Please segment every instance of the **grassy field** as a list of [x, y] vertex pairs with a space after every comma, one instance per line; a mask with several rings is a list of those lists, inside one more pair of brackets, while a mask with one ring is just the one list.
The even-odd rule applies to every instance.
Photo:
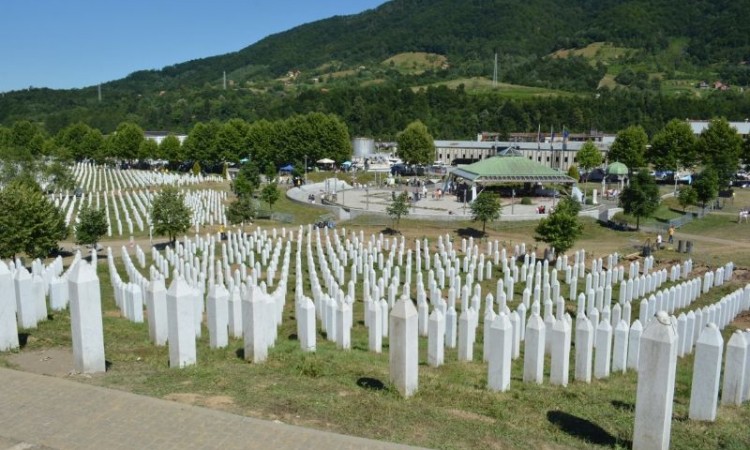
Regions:
[[[545, 364], [545, 385], [522, 384], [522, 358], [514, 362], [510, 392], [493, 394], [487, 390], [487, 365], [481, 362], [483, 332], [480, 323], [472, 363], [458, 363], [455, 350], [446, 350], [446, 364], [438, 369], [426, 365], [426, 339], [420, 338], [419, 392], [412, 399], [402, 400], [388, 382], [388, 347], [385, 339], [383, 354], [368, 353], [361, 301], [355, 304], [351, 351], [339, 350], [319, 332], [317, 352], [309, 355], [299, 351], [291, 292], [287, 297], [287, 304], [277, 340], [265, 364], [249, 364], [239, 357], [243, 342], [232, 338], [227, 349], [209, 349], [207, 329], [198, 341], [197, 366], [180, 370], [168, 368], [168, 348], [158, 348], [149, 343], [147, 324], [133, 324], [120, 316], [114, 301], [105, 263], [97, 266], [102, 286], [106, 356], [111, 366], [105, 376], [73, 377], [77, 381], [226, 410], [233, 413], [372, 438], [438, 448], [492, 449], [519, 448], [629, 448], [632, 441], [636, 378], [635, 373], [618, 374], [587, 384], [572, 381], [567, 388], [548, 385], [549, 356]], [[739, 449], [750, 448], [750, 434], [746, 430], [750, 407], [720, 407], [716, 423], [687, 421], [693, 359], [689, 356], [679, 360], [672, 427], [672, 448]], [[602, 257], [614, 251], [636, 258], [634, 244], [649, 238], [648, 232], [614, 231], [586, 219], [584, 235], [575, 248], [586, 248], [588, 257]], [[58, 313], [34, 330], [26, 330], [26, 344], [21, 352], [70, 347], [70, 320], [67, 312]], [[476, 234], [476, 222], [423, 222], [403, 219], [398, 230], [409, 240], [426, 237], [434, 242], [438, 235], [448, 235], [455, 241]], [[699, 243], [701, 254], [693, 258], [714, 264], [707, 258], [734, 259], [742, 268], [736, 271], [737, 282], [712, 290], [691, 307], [697, 307], [717, 300], [740, 284], [750, 282], [750, 261], [734, 248], [736, 258]], [[534, 222], [500, 222], [488, 225], [489, 240], [498, 239], [507, 249], [522, 241], [532, 246]], [[679, 233], [724, 237], [744, 231], [746, 240], [750, 229], [717, 214], [684, 227]], [[280, 199], [273, 210], [295, 215], [295, 224], [307, 223], [326, 211]], [[390, 224], [387, 218], [373, 216], [338, 225], [368, 235], [384, 232]], [[669, 248], [655, 252], [659, 268], [687, 257]], [[494, 292], [498, 273], [496, 267], [493, 281], [482, 282], [482, 293]], [[2, 354], [0, 364], [13, 367], [12, 355]], [[516, 307], [523, 287], [517, 284], [515, 300], [509, 306]], [[259, 227], [279, 226], [269, 222], [258, 222]], [[292, 269], [288, 287], [296, 285]], [[734, 325], [747, 327], [750, 317]], [[724, 331], [725, 338], [735, 329], [732, 325]], [[638, 317], [638, 305], [634, 303], [633, 318]], [[304, 279], [305, 290], [309, 295], [309, 280]], [[696, 273], [706, 270], [697, 262]], [[572, 302], [566, 308], [574, 315]], [[120, 274], [126, 273], [117, 260]]]

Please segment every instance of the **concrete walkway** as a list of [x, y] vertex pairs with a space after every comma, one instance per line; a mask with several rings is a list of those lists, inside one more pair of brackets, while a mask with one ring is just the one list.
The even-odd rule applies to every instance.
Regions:
[[223, 412], [103, 388], [63, 379], [0, 368], [0, 449], [215, 449], [388, 449], [409, 448], [404, 446], [244, 417]]
[[[340, 187], [337, 193], [337, 204], [341, 205], [363, 214], [386, 214], [386, 209], [392, 202], [392, 194], [405, 191], [411, 195], [419, 188], [411, 187], [406, 188], [402, 186], [384, 189], [383, 188], [343, 187], [343, 183], [339, 180]], [[432, 187], [425, 198], [413, 203], [409, 211], [409, 217], [418, 219], [465, 220], [471, 218], [471, 210], [468, 204], [457, 201], [455, 196], [447, 194], [439, 198], [433, 198]], [[510, 199], [506, 198], [501, 199], [503, 207], [500, 220], [504, 221], [519, 220], [538, 220], [549, 215], [537, 213], [537, 206], [545, 206], [547, 212], [552, 211], [557, 201], [550, 197], [534, 197], [532, 205], [521, 205], [521, 198]], [[307, 204], [309, 195], [315, 195], [315, 204], [320, 204], [321, 199], [325, 193], [329, 191], [334, 183], [315, 183], [287, 189], [286, 194], [290, 199]], [[596, 214], [595, 207], [590, 213]]]

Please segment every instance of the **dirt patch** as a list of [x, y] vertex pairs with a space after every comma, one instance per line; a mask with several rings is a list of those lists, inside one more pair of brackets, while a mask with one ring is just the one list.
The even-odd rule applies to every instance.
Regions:
[[49, 349], [30, 351], [24, 351], [8, 356], [7, 361], [21, 370], [37, 374], [59, 377], [63, 377], [68, 376], [74, 373], [74, 362], [72, 348], [51, 348]]
[[740, 330], [750, 329], [750, 312], [745, 311], [739, 314], [735, 320], [730, 324]]
[[490, 424], [494, 424], [496, 420], [490, 417], [467, 411], [455, 409], [448, 409], [447, 412], [452, 415], [458, 418], [476, 421], [479, 421]]
[[226, 396], [210, 396], [194, 393], [173, 393], [162, 397], [166, 400], [174, 401], [195, 406], [199, 406], [208, 408], [230, 412], [234, 412], [236, 409], [233, 398]]
[[735, 268], [732, 272], [732, 281], [739, 282], [745, 284], [750, 282], [750, 270], [746, 269]]

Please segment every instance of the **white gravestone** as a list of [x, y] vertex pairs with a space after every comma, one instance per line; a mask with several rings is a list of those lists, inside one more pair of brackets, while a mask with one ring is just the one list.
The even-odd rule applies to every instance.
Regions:
[[228, 344], [228, 300], [230, 296], [226, 288], [222, 285], [213, 284], [209, 289], [207, 299], [207, 323], [209, 331], [209, 344], [211, 348], [225, 348]]
[[0, 261], [0, 292], [3, 292], [0, 296], [0, 351], [4, 351], [19, 348], [18, 331], [18, 326], [16, 316], [16, 301], [14, 291], [14, 285], [11, 273], [4, 262]]
[[721, 402], [723, 404], [740, 406], [744, 396], [744, 392], [746, 369], [745, 364], [748, 348], [744, 333], [740, 330], [736, 330], [732, 335], [727, 344]]
[[390, 369], [390, 379], [402, 396], [409, 397], [417, 391], [418, 385], [418, 366], [419, 362], [418, 347], [418, 323], [417, 312], [410, 299], [403, 297], [394, 305], [390, 315], [389, 361]]
[[159, 277], [151, 281], [148, 287], [146, 295], [147, 299], [147, 316], [150, 340], [157, 346], [164, 346], [167, 342], [169, 329], [168, 324], [167, 302], [166, 298], [167, 292], [164, 279]]
[[714, 421], [716, 417], [723, 348], [723, 339], [720, 332], [714, 323], [710, 323], [702, 332], [696, 345], [689, 411], [689, 418], [693, 420]]
[[195, 324], [193, 316], [195, 309], [193, 295], [193, 290], [183, 278], [177, 277], [172, 282], [167, 293], [168, 339], [170, 368], [181, 368], [196, 364]]
[[74, 367], [77, 372], [84, 373], [93, 373], [104, 372], [106, 368], [104, 350], [100, 284], [94, 268], [84, 261], [80, 261], [73, 269], [69, 275], [69, 284], [70, 314], [74, 362]]
[[510, 388], [511, 372], [513, 330], [509, 318], [503, 311], [495, 318], [490, 326], [490, 338], [491, 342], [490, 349], [488, 369], [488, 386], [490, 390], [504, 392]]
[[669, 449], [677, 356], [677, 334], [667, 313], [661, 310], [645, 329], [641, 338], [635, 412], [633, 449], [660, 449], [665, 450]]
[[576, 320], [575, 359], [575, 379], [582, 382], [591, 383], [593, 354], [594, 329], [591, 323], [585, 315], [581, 314]]

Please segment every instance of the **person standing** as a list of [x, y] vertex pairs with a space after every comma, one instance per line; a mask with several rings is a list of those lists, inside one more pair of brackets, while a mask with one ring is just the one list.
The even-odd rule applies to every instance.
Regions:
[[675, 229], [674, 225], [670, 225], [669, 229], [668, 230], [668, 242], [669, 244], [673, 244], [674, 235]]

